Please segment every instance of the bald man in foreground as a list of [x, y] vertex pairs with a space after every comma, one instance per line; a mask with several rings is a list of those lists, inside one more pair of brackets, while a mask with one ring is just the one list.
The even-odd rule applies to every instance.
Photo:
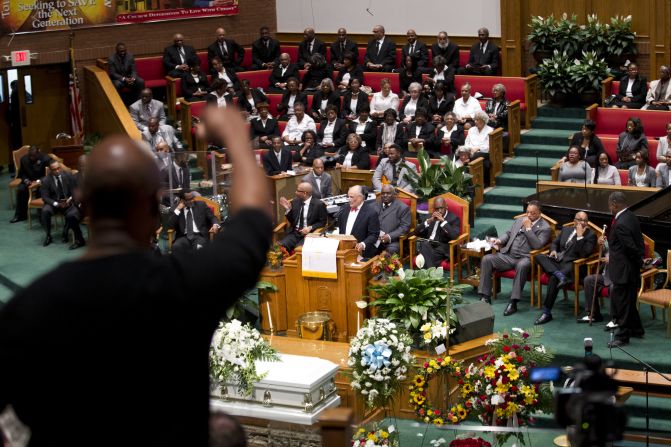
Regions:
[[209, 394], [208, 349], [219, 320], [238, 297], [254, 285], [265, 261], [272, 234], [271, 219], [264, 210], [270, 199], [264, 174], [256, 165], [240, 113], [222, 109], [207, 109], [202, 116], [208, 138], [226, 147], [235, 164], [235, 179], [230, 193], [234, 216], [212, 243], [198, 251], [158, 257], [148, 250], [159, 216], [159, 171], [148, 151], [126, 137], [109, 137], [91, 152], [83, 187], [83, 202], [88, 211], [92, 236], [86, 253], [78, 260], [67, 262], [33, 282], [1, 309], [0, 319], [0, 410], [11, 404], [22, 421], [32, 429], [31, 447], [56, 445], [83, 446], [153, 445], [168, 446], [206, 446], [208, 442]]

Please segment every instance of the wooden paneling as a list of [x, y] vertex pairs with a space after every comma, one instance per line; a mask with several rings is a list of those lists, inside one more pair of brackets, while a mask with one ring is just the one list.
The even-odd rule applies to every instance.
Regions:
[[522, 68], [523, 54], [526, 49], [524, 42], [523, 32], [520, 23], [523, 19], [520, 14], [521, 10], [521, 4], [520, 0], [501, 0], [500, 8], [501, 14], [501, 41], [500, 46], [502, 53], [502, 76], [524, 76]]

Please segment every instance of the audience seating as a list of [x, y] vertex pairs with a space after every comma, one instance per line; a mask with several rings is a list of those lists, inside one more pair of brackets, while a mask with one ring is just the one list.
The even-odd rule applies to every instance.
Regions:
[[184, 141], [188, 145], [191, 150], [205, 150], [205, 147], [196, 147], [201, 145], [201, 140], [196, 138], [194, 123], [200, 115], [202, 108], [206, 105], [206, 101], [190, 102], [181, 97], [180, 102], [180, 117], [182, 132], [182, 137]]
[[[581, 279], [581, 269], [584, 270], [586, 263], [597, 258], [599, 254], [599, 246], [596, 242], [594, 248], [589, 257], [577, 259], [573, 262], [573, 282], [563, 287], [563, 291], [565, 298], [567, 288], [571, 288], [574, 293], [574, 313], [577, 317], [580, 312], [580, 303], [579, 292], [582, 288]], [[537, 279], [538, 283], [537, 296], [537, 304], [540, 309], [544, 298], [542, 287], [543, 285], [547, 286], [549, 282], [550, 276], [539, 267], [537, 267]], [[597, 240], [603, 235], [602, 229], [597, 226], [593, 223], [589, 221], [589, 228], [593, 231], [596, 236]], [[576, 222], [569, 222], [562, 227], [574, 227]], [[547, 254], [551, 251], [547, 249], [542, 253]]]
[[20, 166], [20, 161], [23, 156], [27, 155], [30, 145], [25, 145], [20, 148], [16, 150], [12, 151], [12, 155], [13, 163], [15, 167], [15, 177], [9, 182], [8, 189], [10, 209], [14, 209], [14, 190], [21, 184], [21, 180], [19, 176]]
[[[410, 237], [414, 234], [416, 226], [417, 208], [417, 201], [418, 197], [414, 194], [400, 188], [396, 187], [396, 198], [410, 207], [411, 224], [407, 233], [399, 237], [399, 256], [404, 263], [406, 258], [405, 254], [411, 252], [409, 244], [406, 251], [405, 246]], [[373, 162], [371, 155], [371, 167]], [[375, 156], [376, 162], [377, 164], [377, 156]], [[407, 257], [411, 257], [409, 254]]]
[[298, 59], [298, 46], [296, 45], [280, 45], [280, 54], [285, 53], [289, 54], [292, 63], [297, 63]]
[[[400, 90], [400, 82], [398, 73], [380, 72], [364, 72], [363, 77], [363, 84], [372, 88], [374, 92], [379, 92], [381, 89], [381, 81], [386, 78], [389, 79], [392, 92], [399, 94]], [[401, 102], [400, 100], [399, 105], [400, 107]]]
[[[637, 306], [640, 310], [640, 304], [647, 304], [651, 306], [653, 320], [656, 316], [656, 307], [662, 308], [662, 318], [667, 322], [667, 329], [666, 333], [667, 337], [671, 337], [671, 291], [667, 288], [669, 284], [671, 275], [671, 250], [667, 250], [666, 265], [666, 269], [652, 269], [644, 271], [641, 276], [642, 279], [637, 301]], [[655, 290], [653, 280], [654, 276], [659, 273], [665, 273], [666, 278], [662, 288]], [[648, 282], [646, 287], [646, 279], [652, 279]]]
[[[602, 142], [605, 150], [614, 164], [617, 160], [616, 147], [617, 147], [618, 137], [606, 136], [603, 137], [599, 136]], [[654, 138], [646, 132], [646, 136], [648, 136], [648, 148], [649, 162], [650, 166], [656, 167], [658, 163], [657, 156], [657, 148], [660, 141]], [[671, 119], [671, 114], [669, 116]]]
[[[612, 95], [616, 95], [619, 94], [619, 89], [620, 81], [616, 80], [612, 77], [607, 77], [602, 83], [602, 105], [606, 99]], [[647, 85], [649, 90], [650, 83], [648, 81]], [[632, 109], [635, 110], [637, 109]]]
[[586, 109], [586, 118], [595, 121], [596, 125], [596, 133], [600, 138], [607, 137], [613, 137], [617, 138], [621, 132], [625, 131], [626, 122], [629, 117], [640, 117], [646, 136], [650, 138], [665, 136], [667, 124], [671, 121], [671, 113], [664, 111], [638, 110], [599, 107], [595, 104]]
[[248, 71], [236, 73], [241, 83], [245, 79], [249, 81], [250, 87], [255, 88], [261, 88], [267, 91], [269, 84], [269, 78], [272, 72], [271, 70], [255, 70], [251, 71]]

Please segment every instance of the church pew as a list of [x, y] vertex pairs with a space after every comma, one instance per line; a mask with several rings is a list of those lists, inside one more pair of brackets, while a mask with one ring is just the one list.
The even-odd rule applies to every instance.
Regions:
[[[554, 181], [548, 181], [542, 180], [536, 183], [537, 192], [540, 192], [548, 190], [564, 188], [581, 189], [585, 189], [585, 184]], [[642, 187], [622, 185], [588, 184], [586, 186], [587, 189], [596, 189], [616, 191], [649, 191], [653, 192], [658, 191], [658, 188], [646, 187]]]
[[586, 108], [586, 118], [593, 120], [596, 124], [596, 133], [600, 138], [607, 137], [613, 137], [617, 138], [625, 129], [627, 119], [631, 117], [636, 117], [640, 118], [645, 134], [650, 138], [665, 136], [667, 124], [671, 121], [671, 114], [667, 111], [637, 110], [598, 107], [595, 103], [593, 105]]
[[[602, 81], [602, 105], [606, 99], [612, 95], [616, 95], [619, 93], [619, 89], [620, 81], [616, 79], [615, 81], [613, 77], [609, 77]], [[650, 84], [649, 81], [647, 84], [648, 88]]]

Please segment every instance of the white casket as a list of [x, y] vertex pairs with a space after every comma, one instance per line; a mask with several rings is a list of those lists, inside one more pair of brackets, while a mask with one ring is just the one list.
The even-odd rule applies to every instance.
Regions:
[[325, 409], [339, 405], [340, 399], [336, 392], [335, 376], [338, 371], [338, 365], [329, 361], [313, 357], [280, 354], [280, 361], [276, 362], [256, 361], [256, 369], [259, 374], [267, 372], [266, 377], [255, 385], [251, 396], [245, 396], [237, 392], [237, 386], [233, 384], [221, 386], [212, 385], [211, 403], [212, 409], [219, 409], [234, 415], [262, 418], [279, 421], [310, 425], [316, 422], [319, 414]]

